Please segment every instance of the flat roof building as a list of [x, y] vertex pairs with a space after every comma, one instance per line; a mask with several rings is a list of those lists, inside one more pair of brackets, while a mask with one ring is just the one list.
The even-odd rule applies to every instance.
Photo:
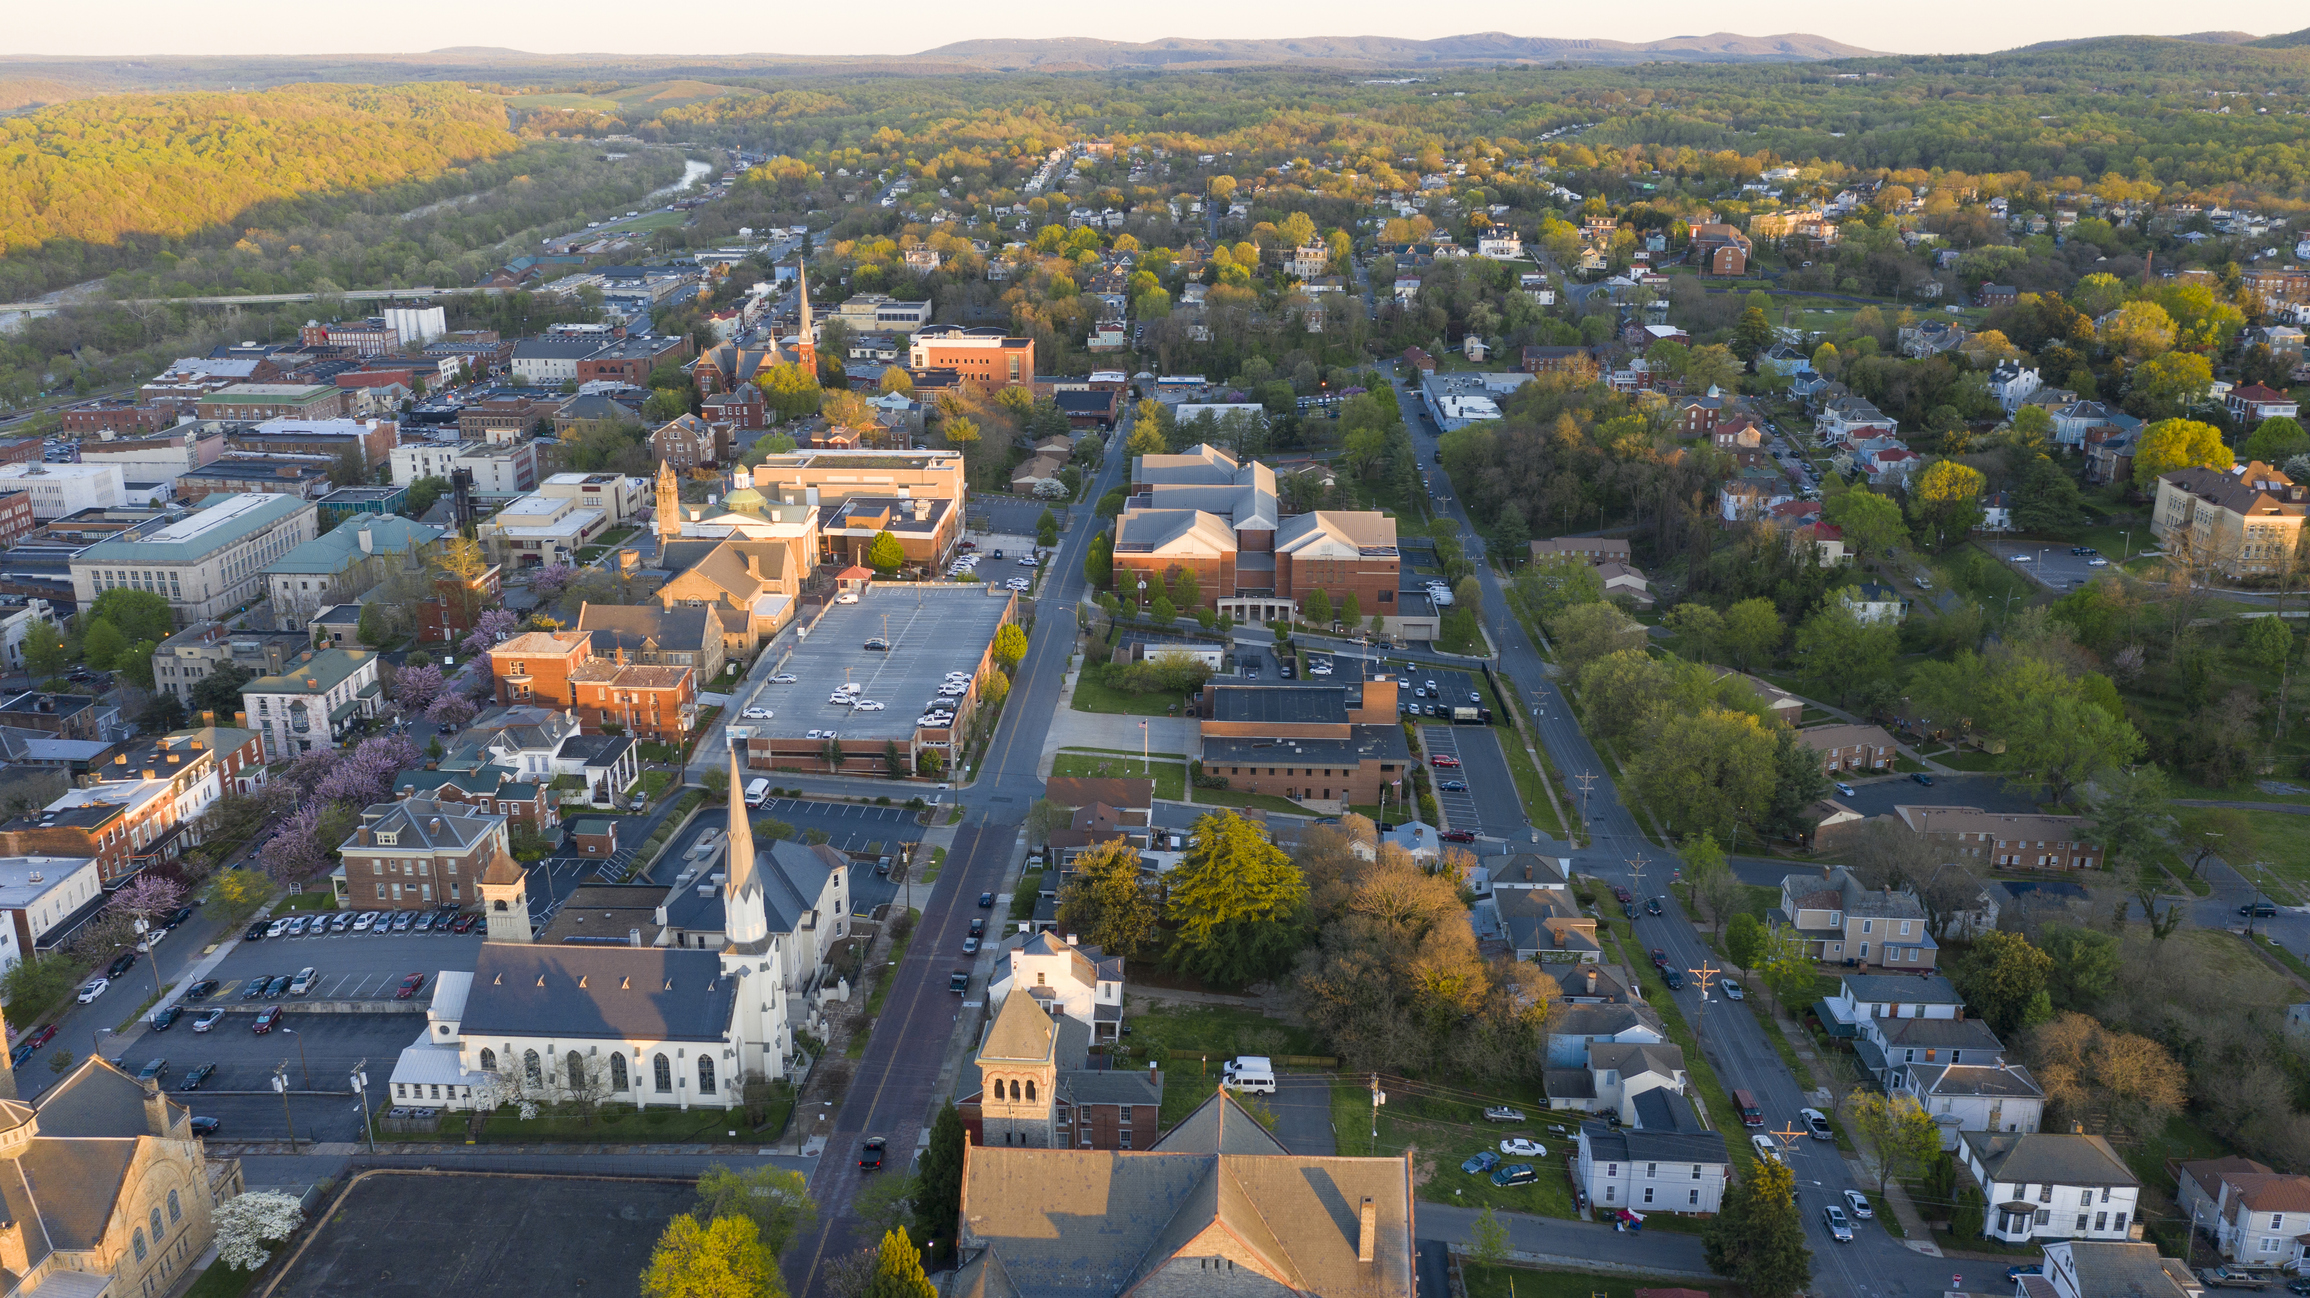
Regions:
[[264, 596], [263, 568], [317, 535], [317, 510], [311, 501], [288, 495], [230, 494], [208, 496], [194, 512], [136, 538], [100, 541], [75, 555], [69, 563], [75, 599], [85, 607], [105, 590], [126, 587], [163, 595], [180, 622], [215, 619]]

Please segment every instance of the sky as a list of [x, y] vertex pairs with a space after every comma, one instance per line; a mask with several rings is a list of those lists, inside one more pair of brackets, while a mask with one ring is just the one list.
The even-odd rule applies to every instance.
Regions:
[[911, 53], [967, 39], [1072, 36], [1119, 40], [1377, 35], [1424, 38], [1497, 28], [1524, 36], [1645, 41], [1686, 34], [1802, 32], [1891, 53], [1963, 53], [2009, 48], [2042, 40], [2128, 33], [2177, 33], [2219, 28], [2271, 34], [2310, 26], [2310, 13], [2296, 0], [2238, 0], [2205, 9], [2139, 0], [2015, 5], [1998, 0], [1950, 0], [1928, 5], [1888, 3], [1807, 7], [1753, 0], [1666, 0], [1650, 4], [1447, 10], [1393, 0], [1294, 0], [1258, 6], [1197, 0], [1103, 8], [1064, 0], [1015, 0], [996, 6], [885, 0], [868, 11], [844, 5], [753, 5], [684, 10], [682, 20], [647, 17], [627, 0], [405, 0], [385, 10], [284, 0], [239, 0], [221, 22], [216, 8], [172, 0], [96, 0], [96, 9], [26, 3], [0, 32], [0, 48], [13, 55], [130, 56], [405, 52], [459, 45], [500, 46], [541, 53], [604, 52], [675, 55], [770, 53], [821, 55]]

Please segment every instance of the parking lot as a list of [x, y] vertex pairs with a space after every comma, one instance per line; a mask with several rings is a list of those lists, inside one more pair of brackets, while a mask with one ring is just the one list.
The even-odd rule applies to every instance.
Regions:
[[[859, 603], [834, 605], [776, 673], [797, 678], [789, 684], [765, 684], [744, 704], [773, 711], [773, 719], [738, 719], [733, 725], [751, 728], [755, 734], [787, 739], [808, 738], [812, 732], [832, 733], [848, 740], [910, 740], [926, 706], [937, 702], [947, 672], [978, 673], [995, 632], [1011, 605], [1006, 592], [987, 593], [984, 587], [925, 583], [868, 589]], [[830, 702], [831, 691], [847, 682], [860, 688], [855, 703]], [[887, 642], [887, 649], [864, 648], [869, 639]]]
[[220, 984], [209, 1000], [234, 1009], [252, 979], [295, 974], [307, 966], [316, 969], [319, 977], [312, 991], [304, 998], [278, 997], [283, 1003], [293, 999], [312, 1001], [391, 999], [401, 979], [411, 972], [425, 972], [429, 982], [440, 969], [472, 970], [482, 939], [479, 928], [469, 934], [394, 934], [384, 937], [352, 932], [319, 937], [279, 938], [240, 942], [209, 975]]
[[1854, 786], [1854, 796], [1836, 795], [1838, 801], [1866, 816], [1891, 815], [1897, 805], [1946, 806], [1968, 806], [1999, 814], [2031, 814], [2039, 809], [2027, 793], [2012, 791], [2002, 777], [1992, 775], [1974, 776], [1932, 775], [1933, 786], [1921, 786], [1908, 776], [1871, 778], [1854, 784], [1852, 772], [1839, 777]]
[[[1421, 727], [1421, 742], [1431, 762], [1431, 775], [1436, 780], [1438, 805], [1447, 829], [1467, 829], [1489, 837], [1522, 839], [1529, 828], [1515, 784], [1492, 727], [1433, 725]], [[1432, 759], [1439, 755], [1457, 757], [1462, 765], [1457, 769], [1435, 768]], [[1466, 784], [1466, 790], [1448, 790], [1443, 787], [1448, 780]]]
[[[373, 1093], [382, 1093], [400, 1054], [427, 1029], [423, 1013], [287, 1013], [273, 1031], [262, 1036], [252, 1031], [258, 1006], [225, 1001], [226, 1017], [207, 1033], [193, 1033], [190, 1014], [166, 1032], [155, 1032], [145, 1023], [122, 1037], [103, 1037], [102, 1053], [133, 1074], [155, 1057], [169, 1061], [161, 1086], [196, 1115], [220, 1120], [219, 1140], [283, 1138], [292, 1120], [299, 1139], [350, 1141], [360, 1138], [361, 1122], [348, 1077], [356, 1066], [365, 1066]], [[217, 1067], [197, 1091], [183, 1091], [182, 1084], [197, 1066], [211, 1063]], [[284, 1066], [292, 1093], [287, 1103], [272, 1088], [272, 1077]], [[418, 1003], [430, 1000], [430, 985]]]
[[1415, 663], [1404, 667], [1402, 688], [1398, 692], [1399, 709], [1407, 715], [1439, 716], [1448, 720], [1454, 707], [1466, 706], [1491, 707], [1491, 697], [1480, 681], [1468, 673]]
[[[2096, 556], [2072, 555], [2068, 543], [2045, 542], [1983, 541], [1984, 548], [2016, 571], [2052, 590], [2066, 591], [2080, 587], [2117, 566], [2119, 556]], [[2097, 567], [2093, 561], [2097, 557], [2105, 557], [2105, 563]], [[2017, 561], [2016, 555], [2027, 555], [2027, 559]]]

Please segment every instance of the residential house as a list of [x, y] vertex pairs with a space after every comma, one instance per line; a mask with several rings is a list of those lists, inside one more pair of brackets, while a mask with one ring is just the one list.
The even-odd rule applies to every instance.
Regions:
[[1866, 967], [1869, 963], [1916, 973], [1933, 968], [1939, 947], [1927, 929], [1924, 907], [1911, 892], [1865, 888], [1845, 867], [1836, 866], [1824, 876], [1797, 872], [1783, 877], [1779, 908], [1769, 917], [1775, 926], [1789, 926], [1806, 944], [1806, 954], [1813, 959]]
[[1757, 466], [1742, 468], [1718, 488], [1718, 505], [1720, 516], [1728, 523], [1757, 521], [1767, 518], [1775, 507], [1797, 499], [1785, 476], [1771, 469]]
[[1979, 290], [1978, 300], [1980, 305], [1986, 308], [1994, 308], [2013, 305], [2018, 298], [2018, 291], [2014, 286], [1984, 283]]
[[1588, 1043], [1584, 1061], [1573, 1069], [1543, 1070], [1549, 1108], [1618, 1114], [1624, 1124], [1634, 1120], [1636, 1098], [1650, 1091], [1663, 1090], [1681, 1096], [1686, 1093], [1689, 1081], [1681, 1048], [1669, 1043], [1623, 1042]]
[[1922, 458], [1904, 446], [1895, 446], [1872, 449], [1859, 457], [1859, 464], [1867, 474], [1872, 485], [1881, 486], [1897, 486], [1905, 484], [1909, 476], [1923, 467], [1924, 462]]
[[1964, 1001], [1947, 978], [1935, 972], [1922, 977], [1912, 974], [1870, 974], [1849, 972], [1843, 975], [1838, 993], [1814, 1002], [1813, 1010], [1831, 1036], [1855, 1037], [1863, 1020], [1915, 1018], [1955, 1019], [1962, 1016]]
[[[959, 1256], [965, 1259], [951, 1282], [956, 1294], [1110, 1298], [1193, 1287], [1218, 1294], [1291, 1292], [1408, 1298], [1414, 1293], [1413, 1190], [1406, 1159], [1294, 1156], [1222, 1090], [1160, 1139], [1144, 1128], [1133, 1131], [1138, 1149], [1060, 1148], [998, 1142], [993, 1131], [1028, 1137], [1057, 1131], [1057, 1046], [1038, 1043], [1033, 1020], [1004, 1013], [1025, 1039], [989, 1032], [981, 1053], [1030, 1056], [982, 1071], [982, 1097], [996, 1080], [1035, 1083], [1040, 1100], [1010, 1099], [987, 1111], [983, 1142], [967, 1145], [961, 1195]], [[1101, 1211], [1085, 1213], [1086, 1195], [1095, 1195]]]
[[1635, 1004], [1643, 1001], [1641, 988], [1625, 967], [1590, 964], [1543, 965], [1543, 971], [1556, 982], [1564, 1003], [1568, 1005], [1603, 1004]]
[[1662, 1044], [1667, 1041], [1661, 1025], [1648, 1007], [1626, 1003], [1597, 1003], [1556, 1006], [1549, 1015], [1545, 1060], [1547, 1068], [1585, 1070], [1591, 1046], [1599, 1044]]
[[1000, 1005], [985, 1029], [973, 1063], [980, 1075], [979, 1089], [956, 1100], [970, 1144], [1053, 1150], [1118, 1150], [1151, 1145], [1158, 1132], [1164, 1075], [1158, 1070], [1089, 1068], [1090, 1027], [1079, 1020], [1057, 1013], [1014, 982], [1002, 994], [989, 990], [989, 1000]]
[[2256, 461], [2226, 469], [2193, 466], [2159, 476], [2151, 529], [2170, 553], [2181, 553], [2231, 579], [2264, 576], [2290, 570], [2310, 503], [2310, 490], [2267, 464]]
[[1656, 1089], [1639, 1095], [1630, 1119], [1616, 1127], [1595, 1121], [1581, 1123], [1569, 1170], [1589, 1209], [1616, 1217], [1624, 1211], [1641, 1215], [1656, 1212], [1702, 1214], [1718, 1212], [1729, 1177], [1729, 1155], [1723, 1134], [1706, 1126], [1683, 1094]]
[[1985, 532], [2005, 532], [2015, 529], [2012, 518], [2013, 498], [2009, 492], [1995, 491], [1981, 498], [1982, 520], [1974, 530]]
[[667, 607], [656, 605], [599, 605], [582, 602], [574, 628], [589, 633], [591, 653], [597, 658], [616, 658], [622, 650], [626, 661], [647, 666], [676, 666], [693, 668], [701, 682], [713, 682], [724, 672], [725, 645], [719, 622], [708, 609], [685, 606]]
[[[2053, 427], [2051, 440], [2058, 445], [2075, 448], [2088, 444], [2092, 430], [2105, 428], [2125, 433], [2139, 432], [2143, 422], [2113, 405], [2104, 402], [2071, 400], [2050, 406], [2049, 412]], [[2033, 400], [2023, 404], [2036, 404]]]
[[241, 695], [247, 725], [263, 734], [267, 762], [287, 761], [316, 747], [336, 747], [354, 722], [374, 716], [383, 702], [377, 654], [364, 650], [329, 648], [314, 653], [277, 674], [257, 677], [242, 684]]
[[1897, 422], [1877, 409], [1873, 404], [1860, 397], [1846, 396], [1833, 400], [1824, 406], [1816, 421], [1816, 434], [1829, 443], [1848, 444], [1874, 433], [1892, 434], [1897, 431]]
[[197, 811], [190, 817], [179, 812], [188, 805], [206, 806], [201, 797], [214, 798], [213, 787], [204, 781], [183, 789], [174, 777], [141, 778], [141, 766], [136, 779], [117, 779], [71, 788], [40, 810], [28, 811], [0, 823], [0, 855], [94, 859], [102, 886], [113, 889], [150, 865], [179, 858], [184, 849], [201, 842]]
[[652, 454], [662, 463], [671, 465], [679, 472], [686, 474], [695, 469], [719, 463], [727, 457], [729, 449], [729, 425], [710, 422], [696, 415], [686, 413], [663, 425], [650, 435], [649, 444]]
[[340, 906], [347, 909], [403, 910], [465, 905], [481, 899], [477, 887], [485, 871], [500, 857], [511, 862], [508, 820], [504, 815], [477, 814], [468, 806], [413, 796], [403, 800], [372, 805], [363, 811], [360, 824], [338, 850], [342, 863], [333, 877]]
[[2202, 1298], [2206, 1288], [2185, 1260], [2163, 1257], [2155, 1243], [2125, 1240], [2071, 1240], [2045, 1243], [2038, 1275], [2020, 1277], [2017, 1290], [2026, 1298], [2105, 1298], [2110, 1295], [2123, 1295], [2127, 1298]]
[[2139, 1221], [2140, 1181], [2103, 1137], [2076, 1133], [1965, 1132], [1958, 1148], [1958, 1161], [1982, 1189], [1989, 1206], [1982, 1236], [2013, 1245], [2046, 1240], [2126, 1241]]
[[568, 678], [573, 694], [571, 705], [595, 733], [620, 733], [665, 743], [682, 743], [697, 722], [697, 671], [686, 666], [636, 664], [627, 661], [622, 649], [607, 658], [592, 657], [572, 671]]
[[2044, 1108], [2044, 1091], [2025, 1066], [2002, 1060], [1960, 1063], [1925, 1062], [1905, 1064], [1893, 1071], [1889, 1093], [1911, 1097], [1940, 1129], [1942, 1149], [1953, 1151], [1964, 1132], [2032, 1133], [2038, 1131]]
[[1494, 880], [1490, 902], [1478, 902], [1479, 912], [1488, 903], [1518, 962], [1534, 961], [1545, 964], [1601, 962], [1602, 954], [1595, 917], [1582, 912], [1569, 891], [1559, 883], [1527, 884], [1518, 881]]
[[510, 824], [541, 835], [560, 822], [560, 799], [545, 783], [522, 780], [511, 770], [492, 764], [478, 765], [475, 769], [453, 770], [451, 761], [401, 772], [394, 785], [395, 796], [405, 799], [420, 798], [465, 809], [472, 814], [503, 816]]
[[1005, 963], [989, 978], [988, 995], [990, 1002], [1005, 1002], [1013, 992], [1023, 993], [1035, 1007], [1049, 1017], [1067, 1019], [1081, 1025], [1087, 1042], [1108, 1043], [1120, 1040], [1124, 997], [1124, 963], [1121, 957], [1105, 956], [1098, 948], [1079, 946], [1074, 940], [1041, 931], [1004, 951]]
[[1857, 585], [1841, 587], [1836, 592], [1838, 603], [1855, 621], [1865, 625], [1901, 621], [1906, 615], [1908, 602], [1896, 589], [1874, 581], [1865, 581]]
[[2233, 419], [2248, 427], [2272, 417], [2295, 418], [2299, 412], [2298, 404], [2290, 394], [2277, 391], [2258, 383], [2233, 388], [2224, 399], [2224, 406]]
[[1732, 225], [1716, 222], [1694, 222], [1689, 227], [1688, 256], [1699, 264], [1704, 275], [1739, 277], [1746, 273], [1749, 258], [1753, 251], [1753, 243], [1747, 235]]
[[1954, 850], [1989, 868], [2096, 869], [2101, 864], [2103, 847], [2084, 838], [2092, 829], [2084, 817], [2066, 815], [1991, 813], [1975, 807], [1901, 805], [1894, 808], [1895, 817], [1914, 833], [1954, 846]]
[[2277, 1173], [2255, 1160], [2233, 1157], [2182, 1163], [2177, 1194], [2177, 1213], [2202, 1230], [2209, 1228], [2223, 1259], [2251, 1267], [2298, 1271], [2310, 1255], [2310, 1176]]
[[1988, 381], [1991, 394], [1998, 400], [2002, 408], [2009, 416], [2044, 386], [2038, 368], [2024, 364], [2018, 360], [2006, 360], [1993, 367]]
[[1881, 726], [1863, 724], [1831, 724], [1806, 728], [1796, 731], [1796, 740], [1819, 756], [1824, 774], [1833, 776], [1847, 771], [1878, 772], [1890, 771], [1898, 754], [1896, 742]]
[[1897, 347], [1903, 356], [1918, 359], [1956, 350], [1972, 335], [1960, 325], [1950, 321], [1928, 318], [1900, 327], [1897, 332]]
[[1605, 563], [1597, 566], [1595, 572], [1602, 584], [1606, 597], [1623, 596], [1640, 609], [1650, 609], [1655, 601], [1649, 592], [1649, 579], [1638, 569], [1622, 563]]
[[2113, 432], [2099, 439], [2089, 436], [2085, 449], [2087, 482], [2097, 485], [2130, 481], [2137, 442], [2137, 434]]
[[1672, 400], [1670, 407], [1671, 428], [1677, 435], [1686, 437], [1705, 436], [1712, 432], [1725, 406], [1725, 399], [1712, 387], [1708, 393]]
[[2005, 1063], [2005, 1047], [1982, 1019], [1937, 1019], [1929, 1018], [1885, 1019], [1861, 1019], [1854, 1042], [1855, 1057], [1870, 1080], [1887, 1089], [1901, 1084], [1904, 1070], [1912, 1065], [1950, 1065], [1991, 1066]]

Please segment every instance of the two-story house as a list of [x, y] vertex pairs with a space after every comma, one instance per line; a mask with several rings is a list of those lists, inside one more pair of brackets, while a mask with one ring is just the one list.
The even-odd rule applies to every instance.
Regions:
[[371, 651], [329, 648], [300, 661], [281, 673], [249, 680], [240, 691], [249, 726], [262, 734], [267, 762], [291, 760], [314, 747], [334, 747], [354, 721], [375, 715], [382, 698], [377, 655]]
[[1939, 1127], [1943, 1149], [1954, 1149], [1964, 1132], [2032, 1133], [2040, 1129], [2045, 1101], [2043, 1089], [2024, 1065], [1999, 1061], [1952, 1063], [1929, 1062], [1904, 1064], [1895, 1069], [1889, 1093], [1912, 1097]]
[[1556, 1006], [1548, 1016], [1545, 1061], [1548, 1068], [1576, 1069], [1585, 1073], [1590, 1046], [1601, 1044], [1662, 1044], [1667, 1038], [1649, 1008], [1632, 1004], [1597, 1003]]
[[1962, 1016], [1963, 1000], [1947, 978], [1936, 973], [1923, 977], [1912, 975], [1847, 973], [1843, 976], [1838, 993], [1815, 1003], [1816, 1014], [1831, 1036], [1850, 1037], [1857, 1035], [1863, 1020], [1919, 1018], [1957, 1019]]
[[414, 797], [401, 801], [374, 805], [363, 810], [361, 823], [339, 849], [343, 862], [333, 877], [340, 908], [374, 910], [431, 909], [440, 905], [462, 905], [478, 900], [477, 884], [486, 868], [500, 857], [512, 860], [506, 817], [477, 814], [465, 806]]
[[1929, 931], [1923, 906], [1912, 892], [1865, 888], [1848, 870], [1836, 866], [1824, 877], [1803, 872], [1784, 876], [1780, 906], [1769, 919], [1775, 927], [1791, 926], [1806, 943], [1806, 954], [1815, 959], [1864, 966], [1874, 963], [1895, 971], [1924, 971], [1935, 967], [1939, 946]]
[[1666, 1090], [1683, 1096], [1690, 1084], [1681, 1048], [1666, 1042], [1631, 1041], [1587, 1043], [1585, 1062], [1577, 1067], [1543, 1071], [1549, 1108], [1618, 1113], [1623, 1123], [1633, 1122], [1637, 1098], [1652, 1090]]
[[2107, 1240], [2057, 1241], [2044, 1245], [2040, 1275], [2020, 1277], [2017, 1290], [2025, 1298], [2103, 1298], [2108, 1295], [2124, 1295], [2128, 1298], [2202, 1298], [2206, 1288], [2184, 1260], [2161, 1256], [2157, 1245], [2147, 1242]]
[[1479, 911], [1489, 904], [1518, 961], [1535, 961], [1545, 964], [1584, 964], [1601, 962], [1602, 951], [1597, 939], [1595, 917], [1581, 912], [1569, 891], [1559, 887], [1526, 884], [1519, 881], [1494, 880], [1489, 902], [1478, 902]]
[[1958, 1161], [1981, 1187], [1990, 1208], [1984, 1219], [1984, 1237], [2018, 1245], [2040, 1240], [2125, 1241], [2139, 1224], [2140, 1181], [2103, 1137], [2078, 1133], [2037, 1133], [1966, 1132], [1957, 1149]]
[[1720, 1209], [1730, 1161], [1722, 1133], [1706, 1128], [1683, 1095], [1655, 1089], [1640, 1096], [1629, 1119], [1616, 1128], [1598, 1120], [1581, 1124], [1572, 1161], [1572, 1175], [1592, 1210], [1617, 1216], [1621, 1212], [1713, 1213]]
[[1038, 932], [1006, 953], [1006, 964], [997, 970], [987, 992], [991, 1001], [1001, 1002], [1014, 989], [1023, 990], [1048, 1013], [1078, 1021], [1090, 1031], [1089, 1041], [1108, 1042], [1119, 1039], [1124, 995], [1123, 961], [1049, 932]]
[[1641, 988], [1623, 967], [1589, 963], [1585, 964], [1544, 965], [1543, 969], [1557, 984], [1563, 1001], [1570, 1005], [1595, 1004], [1634, 1004], [1642, 1002]]
[[2223, 1259], [2247, 1266], [2298, 1271], [2310, 1255], [2310, 1178], [2299, 1174], [2281, 1174], [2254, 1160], [2229, 1157], [2182, 1164], [2177, 1191], [2177, 1212], [2200, 1229], [2211, 1229]]
[[1889, 1087], [1899, 1080], [1900, 1071], [1911, 1065], [1986, 1065], [2004, 1062], [2004, 1045], [1981, 1019], [1864, 1019], [1854, 1042], [1857, 1057], [1867, 1075], [1879, 1085]]

